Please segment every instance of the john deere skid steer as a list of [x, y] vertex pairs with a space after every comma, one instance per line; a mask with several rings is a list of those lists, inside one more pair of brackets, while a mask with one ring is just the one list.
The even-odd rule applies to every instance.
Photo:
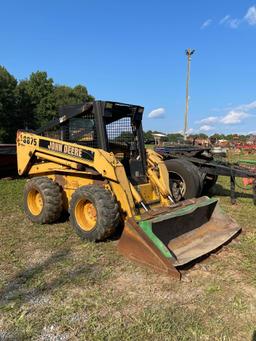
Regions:
[[175, 203], [169, 185], [169, 175], [162, 157], [152, 150], [144, 148], [142, 124], [143, 107], [113, 102], [97, 101], [83, 105], [64, 107], [59, 117], [37, 132], [17, 131], [17, 153], [19, 174], [29, 176], [24, 191], [24, 204], [25, 212], [29, 219], [36, 223], [52, 223], [58, 220], [63, 210], [69, 211], [71, 224], [80, 237], [92, 241], [102, 240], [112, 235], [118, 229], [123, 230], [117, 246], [120, 252], [132, 259], [162, 272], [175, 276], [180, 277], [179, 267], [209, 253], [228, 241], [240, 231], [240, 227], [219, 208], [217, 200], [206, 197]]

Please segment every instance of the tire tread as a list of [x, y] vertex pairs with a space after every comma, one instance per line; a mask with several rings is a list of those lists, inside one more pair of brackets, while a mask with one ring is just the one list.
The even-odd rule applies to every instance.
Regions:
[[[62, 195], [61, 190], [59, 185], [50, 179], [46, 177], [36, 177], [29, 180], [25, 186], [24, 191], [24, 209], [26, 214], [30, 220], [36, 223], [43, 224], [53, 223], [58, 220], [61, 214], [62, 210]], [[33, 188], [37, 189], [43, 197], [43, 203], [44, 203], [42, 211], [38, 216], [34, 216], [30, 211], [27, 204], [27, 196], [29, 192]]]
[[[70, 220], [73, 227], [78, 235], [83, 239], [87, 239], [91, 241], [98, 241], [103, 240], [107, 238], [114, 233], [118, 224], [120, 219], [119, 208], [115, 198], [110, 191], [100, 186], [96, 185], [87, 185], [79, 188], [73, 193], [70, 204]], [[86, 198], [93, 201], [97, 211], [97, 220], [95, 228], [91, 231], [85, 231], [81, 228], [77, 222], [75, 217], [74, 210], [76, 203], [81, 197]]]

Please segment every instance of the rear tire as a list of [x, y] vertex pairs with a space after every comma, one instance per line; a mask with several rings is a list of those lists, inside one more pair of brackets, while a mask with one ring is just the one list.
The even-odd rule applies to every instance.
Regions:
[[114, 233], [119, 222], [120, 217], [118, 204], [111, 192], [97, 185], [89, 185], [87, 186], [83, 186], [79, 188], [73, 193], [70, 205], [70, 220], [72, 225], [76, 232], [82, 239], [86, 239], [92, 241], [99, 241], [105, 239]]
[[170, 188], [172, 192], [174, 198], [176, 202], [186, 199], [195, 198], [200, 196], [202, 191], [202, 180], [199, 172], [196, 166], [192, 163], [186, 160], [180, 159], [172, 159], [170, 160], [166, 160], [165, 163], [169, 173], [170, 184]]
[[24, 190], [24, 209], [27, 216], [32, 222], [41, 224], [52, 223], [58, 220], [61, 214], [62, 210], [62, 195], [61, 190], [58, 184], [46, 177], [40, 177], [36, 178], [33, 178], [26, 183]]

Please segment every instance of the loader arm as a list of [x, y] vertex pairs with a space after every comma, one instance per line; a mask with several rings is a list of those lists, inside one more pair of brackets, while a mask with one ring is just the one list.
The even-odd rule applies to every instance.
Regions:
[[162, 204], [167, 206], [170, 205], [171, 193], [169, 185], [169, 176], [168, 171], [163, 160], [162, 156], [157, 153], [153, 150], [149, 149], [146, 150], [147, 156], [147, 174], [150, 180], [159, 190]]
[[76, 173], [80, 175], [88, 173], [93, 174], [96, 170], [97, 174], [108, 180], [111, 187], [121, 205], [123, 211], [131, 218], [134, 214], [135, 204], [134, 199], [139, 198], [139, 195], [134, 188], [132, 189], [126, 175], [125, 170], [121, 162], [116, 159], [113, 153], [109, 153], [101, 149], [97, 149], [53, 139], [19, 130], [17, 133], [17, 155], [18, 171], [19, 175], [28, 175], [30, 176], [55, 172], [64, 172], [68, 170]]

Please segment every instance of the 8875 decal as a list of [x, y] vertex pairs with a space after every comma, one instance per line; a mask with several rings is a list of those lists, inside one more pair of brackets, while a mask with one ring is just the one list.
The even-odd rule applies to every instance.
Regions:
[[33, 145], [36, 146], [37, 144], [37, 139], [30, 136], [23, 135], [22, 138], [22, 142], [25, 144]]

